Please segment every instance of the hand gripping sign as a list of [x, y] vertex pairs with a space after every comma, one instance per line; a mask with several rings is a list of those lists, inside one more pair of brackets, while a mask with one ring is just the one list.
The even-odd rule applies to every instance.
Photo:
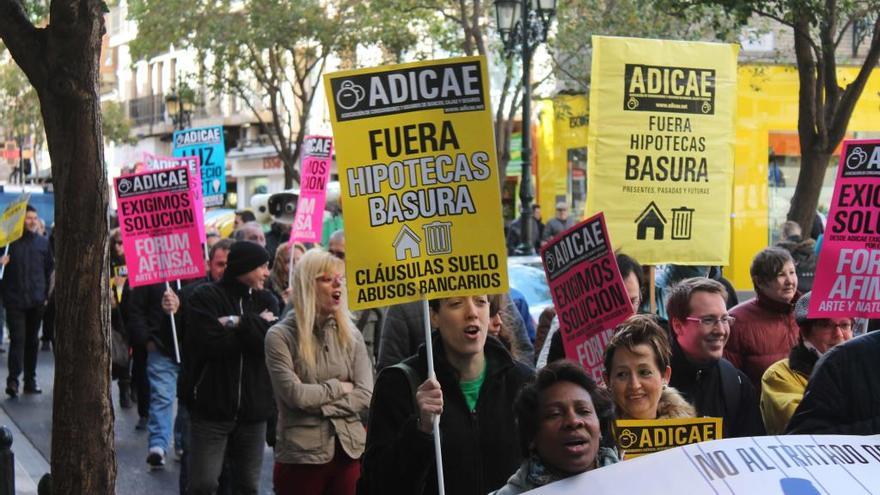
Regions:
[[[202, 259], [196, 208], [192, 192], [189, 167], [184, 166], [119, 177], [115, 179], [119, 221], [128, 270], [128, 280], [131, 287], [164, 282], [168, 288], [168, 281], [200, 277], [205, 275], [205, 264]], [[175, 318], [170, 314], [175, 356], [180, 363]]]
[[306, 136], [304, 140], [301, 168], [300, 194], [297, 202], [296, 211], [291, 231], [290, 242], [306, 242], [319, 243], [322, 237], [323, 217], [332, 158], [332, 137], [324, 136]]
[[872, 318], [880, 316], [880, 140], [848, 140], [844, 142], [830, 209], [817, 265], [809, 311], [809, 318], [826, 318], [855, 317]]
[[[352, 309], [362, 309], [419, 300], [423, 300], [429, 377], [434, 377], [427, 298], [479, 295], [508, 292], [506, 256], [486, 63], [483, 57], [465, 57], [326, 74], [324, 80], [336, 144], [346, 238], [350, 246], [346, 259], [346, 276], [351, 283], [348, 294]], [[439, 492], [444, 493], [439, 435], [439, 415], [433, 421]]]
[[604, 351], [610, 339], [613, 328], [632, 314], [632, 307], [618, 267], [605, 224], [604, 215], [600, 213], [567, 230], [550, 241], [541, 251], [544, 266], [557, 316], [567, 358], [579, 363], [598, 383], [602, 382]]
[[500, 293], [508, 291], [503, 224], [485, 58], [469, 57], [325, 74], [325, 84], [334, 134], [347, 242], [346, 265], [350, 306], [356, 310], [429, 298]]
[[210, 127], [175, 131], [173, 135], [173, 155], [177, 157], [198, 156], [201, 164], [201, 178], [203, 190], [203, 206], [221, 206], [224, 202], [224, 195], [226, 191], [226, 169], [224, 135], [222, 126]]

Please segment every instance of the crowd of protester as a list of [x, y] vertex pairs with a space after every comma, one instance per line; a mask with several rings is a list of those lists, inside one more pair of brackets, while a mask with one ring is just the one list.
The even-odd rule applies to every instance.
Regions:
[[[809, 319], [810, 293], [799, 282], [799, 261], [791, 252], [803, 249], [797, 233], [787, 232], [780, 244], [758, 252], [750, 269], [755, 297], [741, 303], [716, 268], [667, 268], [655, 309], [647, 305], [646, 272], [634, 258], [618, 252], [617, 261], [634, 314], [616, 327], [605, 350], [601, 384], [565, 356], [563, 337], [551, 307], [534, 322], [520, 293], [457, 296], [428, 301], [427, 311], [421, 302], [350, 312], [347, 303], [344, 232], [337, 230], [326, 235], [326, 246], [279, 242], [269, 248], [262, 226], [241, 214], [230, 240], [209, 229], [206, 277], [198, 280], [131, 288], [124, 279], [125, 260], [118, 229], [111, 232], [113, 376], [119, 383], [119, 407], [138, 409], [138, 428], [148, 432], [146, 461], [151, 469], [163, 469], [172, 446], [181, 466], [181, 494], [257, 494], [265, 443], [274, 448], [273, 487], [278, 494], [336, 495], [439, 492], [433, 426], [439, 420], [445, 493], [514, 495], [627, 458], [614, 441], [613, 422], [618, 419], [722, 418], [723, 438], [798, 433], [880, 434], [880, 335], [873, 333], [853, 338], [869, 325], [858, 318]], [[6, 393], [16, 397], [22, 372], [25, 393], [40, 393], [35, 371], [38, 323], [51, 291], [51, 259], [48, 241], [34, 239], [38, 225], [29, 211], [28, 234], [0, 262], [7, 267], [2, 292], [12, 339]], [[571, 225], [564, 203], [550, 222], [539, 225], [546, 239]], [[425, 342], [424, 320], [427, 315], [433, 330], [431, 357]], [[30, 293], [16, 288], [16, 283], [32, 282]], [[289, 235], [278, 226], [269, 237]], [[430, 357], [436, 376], [428, 375]]]

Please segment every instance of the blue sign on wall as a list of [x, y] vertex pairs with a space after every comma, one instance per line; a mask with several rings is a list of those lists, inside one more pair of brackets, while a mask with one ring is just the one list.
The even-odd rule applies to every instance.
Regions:
[[204, 206], [221, 206], [224, 202], [224, 195], [226, 191], [226, 173], [224, 136], [222, 125], [204, 128], [188, 129], [173, 132], [173, 156], [177, 157], [196, 156], [200, 157], [204, 204]]

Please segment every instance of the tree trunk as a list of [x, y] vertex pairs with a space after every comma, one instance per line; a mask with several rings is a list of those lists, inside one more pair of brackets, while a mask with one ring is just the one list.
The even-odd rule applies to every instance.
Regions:
[[47, 77], [46, 86], [38, 88], [55, 184], [56, 326], [55, 372], [51, 466], [53, 475], [53, 494], [115, 494], [116, 468], [114, 438], [114, 415], [110, 398], [110, 334], [108, 268], [108, 187], [104, 164], [98, 69], [104, 21], [99, 1], [60, 2], [52, 1], [51, 20], [43, 62]]
[[0, 36], [17, 64], [37, 91], [52, 165], [55, 193], [55, 292], [56, 312], [55, 373], [51, 464], [54, 493], [68, 495], [107, 495], [115, 493], [116, 468], [113, 425], [114, 416], [110, 400], [108, 221], [108, 188], [103, 159], [102, 125], [99, 96], [99, 58], [104, 25], [101, 0], [51, 0], [50, 23], [46, 28], [35, 28], [17, 0], [0, 0]]
[[802, 159], [797, 183], [788, 214], [786, 219], [797, 222], [801, 226], [804, 238], [809, 237], [816, 214], [820, 193], [831, 154], [806, 147], [802, 147]]

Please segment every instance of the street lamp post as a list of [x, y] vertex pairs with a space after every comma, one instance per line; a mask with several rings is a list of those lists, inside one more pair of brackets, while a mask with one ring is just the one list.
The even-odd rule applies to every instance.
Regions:
[[520, 189], [521, 210], [520, 227], [521, 231], [520, 243], [515, 249], [514, 255], [534, 255], [532, 236], [531, 203], [533, 199], [531, 181], [531, 97], [530, 76], [533, 51], [541, 43], [546, 41], [549, 27], [556, 10], [556, 0], [495, 0], [496, 22], [504, 47], [505, 56], [511, 57], [519, 50], [522, 60], [522, 74], [523, 94], [522, 109], [521, 158], [522, 163]]
[[165, 98], [165, 104], [166, 110], [172, 121], [176, 130], [182, 130], [191, 126], [191, 117], [193, 109], [193, 103], [190, 98], [173, 88]]

